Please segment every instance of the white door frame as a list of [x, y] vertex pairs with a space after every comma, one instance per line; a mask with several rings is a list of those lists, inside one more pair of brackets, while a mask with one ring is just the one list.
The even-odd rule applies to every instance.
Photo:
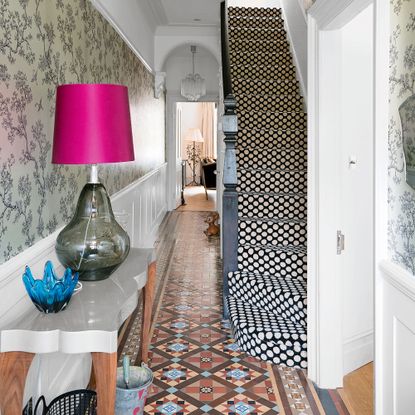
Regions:
[[[387, 157], [388, 81], [387, 77], [389, 41], [385, 27], [386, 19], [383, 0], [319, 0], [308, 12], [308, 98], [308, 113], [309, 117], [308, 138], [308, 241], [308, 376], [322, 388], [335, 388], [343, 385], [343, 344], [341, 324], [342, 319], [341, 286], [338, 276], [334, 275], [334, 264], [318, 260], [324, 253], [336, 250], [336, 235], [324, 231], [321, 223], [330, 224], [334, 230], [337, 224], [336, 202], [338, 189], [333, 179], [339, 164], [335, 157], [337, 153], [335, 140], [330, 140], [339, 124], [336, 117], [335, 105], [338, 94], [338, 78], [339, 68], [320, 65], [321, 61], [331, 55], [340, 53], [334, 32], [329, 40], [333, 44], [327, 44], [326, 32], [341, 28], [372, 3], [374, 4], [375, 28], [375, 78], [374, 92], [375, 107], [374, 150], [374, 218], [375, 304], [377, 304], [378, 292], [378, 265], [386, 256], [387, 220]], [[332, 193], [320, 195], [320, 187], [327, 188], [331, 185]], [[375, 344], [378, 344], [379, 326], [375, 322]], [[324, 217], [321, 211], [324, 199]], [[375, 321], [379, 311], [375, 308]], [[319, 81], [324, 76], [324, 85]]]
[[[175, 105], [180, 102], [187, 103], [190, 102], [176, 91], [174, 92], [167, 92], [166, 97], [166, 151], [168, 167], [167, 168], [167, 209], [170, 211], [176, 209], [177, 205], [176, 204], [177, 196], [176, 191], [177, 185], [176, 180], [179, 167], [181, 170], [176, 157], [176, 112]], [[196, 102], [212, 102], [219, 103], [218, 94], [209, 93]]]

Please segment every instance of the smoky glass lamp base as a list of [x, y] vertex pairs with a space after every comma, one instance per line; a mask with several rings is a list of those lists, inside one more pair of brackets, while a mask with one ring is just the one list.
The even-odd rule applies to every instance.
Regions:
[[130, 247], [130, 241], [128, 235], [115, 219], [107, 192], [101, 183], [86, 183], [80, 195], [74, 216], [67, 226], [62, 230], [57, 239], [55, 248], [58, 258], [62, 265], [79, 273], [79, 279], [85, 281], [97, 281], [106, 279], [118, 268], [127, 257]]

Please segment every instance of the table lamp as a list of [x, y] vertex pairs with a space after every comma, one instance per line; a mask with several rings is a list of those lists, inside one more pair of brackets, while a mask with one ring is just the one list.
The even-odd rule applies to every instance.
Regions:
[[201, 150], [199, 147], [196, 147], [196, 143], [203, 143], [204, 139], [201, 132], [199, 128], [189, 128], [186, 132], [185, 137], [185, 141], [189, 141], [193, 142], [186, 147], [186, 151], [188, 159], [188, 163], [192, 170], [192, 181], [187, 185], [191, 186], [195, 186], [199, 184], [196, 181], [196, 165], [200, 162]]
[[99, 181], [97, 164], [124, 162], [135, 160], [127, 86], [103, 84], [72, 84], [58, 86], [56, 96], [55, 123], [53, 145], [52, 164], [91, 164], [89, 180], [81, 192], [73, 218], [58, 236], [55, 247], [58, 258], [62, 265], [80, 273], [78, 278], [85, 281], [104, 280], [127, 258], [130, 245], [129, 236], [115, 220], [109, 197], [105, 188]]

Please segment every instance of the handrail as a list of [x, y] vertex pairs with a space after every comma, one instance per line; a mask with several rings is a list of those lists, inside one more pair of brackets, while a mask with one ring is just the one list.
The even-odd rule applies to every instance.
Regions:
[[225, 0], [221, 4], [221, 40], [222, 62], [222, 72], [223, 80], [224, 98], [231, 98], [235, 99], [233, 95], [232, 82], [231, 78], [230, 63], [229, 45], [228, 22], [228, 14], [226, 9]]
[[[237, 254], [238, 244], [238, 204], [237, 181], [236, 140], [238, 130], [237, 125], [236, 100], [233, 94], [229, 50], [228, 25], [227, 13], [225, 2], [221, 2], [221, 30], [222, 52], [223, 93], [224, 101], [224, 114], [222, 118], [222, 127], [224, 135], [225, 149], [223, 173], [223, 183], [224, 187], [223, 196], [222, 222], [223, 258], [223, 294], [224, 298], [229, 295], [228, 280], [228, 273], [237, 270], [238, 264]], [[228, 312], [224, 301], [224, 318], [228, 319]]]

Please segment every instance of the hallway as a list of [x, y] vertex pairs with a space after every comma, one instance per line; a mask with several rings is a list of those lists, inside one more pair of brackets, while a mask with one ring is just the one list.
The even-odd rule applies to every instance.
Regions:
[[[151, 351], [151, 365], [155, 378], [151, 394], [147, 402], [146, 411], [147, 415], [200, 414], [207, 413], [216, 415], [231, 414], [245, 415], [249, 414], [266, 415], [281, 413], [288, 415], [315, 414], [343, 415], [348, 413], [336, 391], [323, 391], [322, 400], [329, 410], [324, 411], [313, 385], [308, 382], [302, 370], [281, 367], [277, 368], [241, 353], [231, 338], [228, 327], [221, 320], [221, 262], [219, 258], [219, 238], [207, 238], [203, 233], [207, 212], [175, 212], [171, 213], [163, 223], [157, 248], [158, 283]], [[128, 324], [120, 344], [120, 354], [128, 353], [137, 359], [140, 315], [134, 315]]]

